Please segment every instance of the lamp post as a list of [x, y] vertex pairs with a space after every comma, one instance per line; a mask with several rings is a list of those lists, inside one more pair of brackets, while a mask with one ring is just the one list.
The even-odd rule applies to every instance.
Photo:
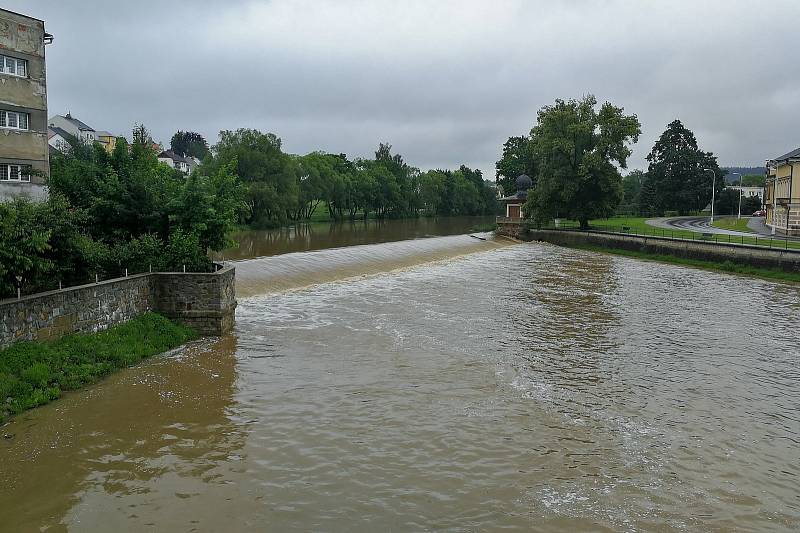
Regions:
[[713, 225], [714, 219], [714, 214], [715, 192], [715, 180], [716, 176], [715, 171], [711, 169], [705, 168], [704, 171], [711, 172], [713, 177], [712, 180], [712, 193], [711, 210], [710, 225], [714, 226]]
[[738, 175], [740, 176], [740, 180], [739, 191], [740, 192], [738, 206], [738, 211], [737, 220], [741, 220], [741, 204], [742, 200], [743, 188], [742, 190], [743, 180], [742, 182], [743, 177], [742, 173], [735, 172], [730, 174], [734, 175]]

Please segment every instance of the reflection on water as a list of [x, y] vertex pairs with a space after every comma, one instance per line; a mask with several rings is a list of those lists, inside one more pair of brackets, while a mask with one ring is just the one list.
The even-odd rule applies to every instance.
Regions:
[[299, 223], [292, 226], [268, 230], [249, 230], [234, 234], [233, 238], [239, 245], [215, 255], [214, 259], [236, 260], [316, 250], [390, 242], [429, 237], [465, 234], [480, 226], [494, 223], [494, 217], [444, 217], [389, 220], [346, 221], [330, 223]]
[[[800, 373], [797, 369], [800, 289], [796, 286], [535, 244], [499, 247], [488, 244], [477, 252], [387, 273], [240, 299], [235, 338], [201, 345], [120, 374], [87, 391], [29, 413], [6, 428], [18, 436], [0, 444], [3, 456], [0, 516], [12, 516], [13, 531], [63, 523], [72, 531], [165, 531], [416, 530], [479, 531], [504, 528], [520, 531], [795, 531], [800, 529]], [[292, 254], [280, 268], [312, 271], [309, 254]], [[412, 253], [384, 243], [367, 256]], [[348, 264], [337, 249], [318, 265]]]
[[[230, 461], [243, 446], [243, 426], [230, 416], [235, 383], [235, 338], [229, 337], [193, 344], [177, 352], [157, 357], [136, 368], [116, 374], [94, 387], [67, 395], [59, 401], [22, 415], [3, 430], [14, 437], [0, 442], [2, 462], [0, 469], [0, 531], [36, 531], [63, 523], [76, 530], [91, 531], [140, 530], [152, 522], [174, 526], [176, 530], [188, 530], [193, 514], [199, 511], [182, 498], [207, 491], [223, 477]], [[171, 502], [160, 514], [161, 502]]]

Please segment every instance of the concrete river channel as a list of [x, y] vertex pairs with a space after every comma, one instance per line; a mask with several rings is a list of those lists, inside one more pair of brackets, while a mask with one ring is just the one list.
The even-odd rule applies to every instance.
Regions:
[[202, 340], [114, 375], [92, 387], [22, 415], [0, 430], [0, 531], [160, 532], [185, 531], [799, 531], [800, 519], [800, 286], [533, 243], [517, 244], [482, 233], [483, 241], [469, 236], [470, 221], [386, 223], [383, 231], [367, 226], [255, 232], [242, 236], [243, 246], [225, 257], [237, 260], [239, 304], [234, 335]]

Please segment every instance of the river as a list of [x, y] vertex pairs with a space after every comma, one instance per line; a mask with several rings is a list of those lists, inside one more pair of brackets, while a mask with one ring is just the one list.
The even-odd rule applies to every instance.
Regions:
[[0, 531], [497, 531], [797, 531], [800, 527], [800, 342], [800, 286], [531, 243], [517, 245], [489, 239], [454, 236], [292, 254], [238, 262], [237, 278], [242, 287], [234, 335], [219, 339], [206, 339], [114, 375], [98, 384], [18, 417], [0, 432], [13, 437], [0, 440]]

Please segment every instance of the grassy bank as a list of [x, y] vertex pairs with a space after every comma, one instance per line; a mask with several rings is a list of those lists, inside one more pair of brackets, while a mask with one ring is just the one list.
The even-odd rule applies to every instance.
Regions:
[[27, 409], [42, 405], [60, 397], [63, 391], [73, 390], [94, 382], [118, 369], [134, 365], [143, 359], [176, 347], [196, 337], [191, 329], [178, 325], [155, 313], [147, 313], [128, 322], [99, 333], [70, 335], [52, 342], [22, 342], [0, 351], [0, 422]]
[[713, 226], [721, 229], [751, 233], [756, 233], [747, 226], [749, 218], [744, 218], [738, 219], [735, 217], [726, 217], [724, 218], [720, 218], [714, 221]]
[[[800, 249], [800, 241], [787, 241], [778, 236], [772, 238], [754, 233], [749, 228], [745, 229], [736, 226], [726, 227], [717, 225], [718, 220], [714, 223], [715, 227], [753, 233], [753, 237], [721, 234], [706, 237], [700, 232], [688, 230], [659, 228], [646, 224], [647, 217], [615, 217], [607, 219], [598, 219], [589, 221], [590, 229], [641, 235], [688, 239], [693, 240], [705, 240], [726, 243], [732, 243], [775, 248]], [[577, 228], [579, 225], [577, 221], [561, 220], [561, 228]], [[719, 221], [723, 224], [732, 224], [729, 218], [721, 218]], [[739, 224], [746, 222], [743, 218]]]
[[716, 271], [743, 275], [767, 279], [794, 282], [800, 282], [800, 274], [785, 272], [781, 270], [754, 267], [731, 262], [731, 261], [720, 262], [700, 260], [685, 258], [669, 255], [627, 250], [589, 245], [575, 245], [570, 247], [584, 250], [624, 256], [638, 259], [656, 261]]

